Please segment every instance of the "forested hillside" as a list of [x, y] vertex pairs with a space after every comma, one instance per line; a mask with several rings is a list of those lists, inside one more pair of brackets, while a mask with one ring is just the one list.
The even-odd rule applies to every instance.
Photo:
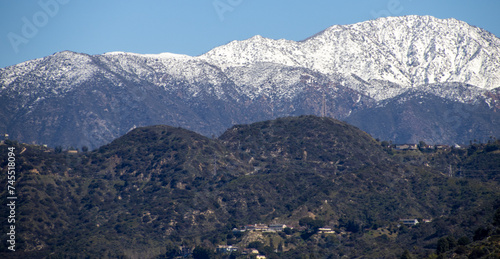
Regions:
[[[7, 169], [9, 148], [13, 148], [16, 160], [16, 252], [8, 251], [9, 244], [2, 240], [0, 247], [2, 258], [49, 258], [72, 257], [109, 258], [171, 258], [186, 255], [198, 258], [228, 258], [215, 252], [218, 245], [231, 245], [239, 249], [231, 254], [231, 258], [246, 258], [244, 248], [253, 248], [269, 258], [399, 258], [403, 255], [415, 258], [459, 256], [473, 258], [499, 255], [498, 241], [500, 216], [500, 141], [492, 138], [489, 143], [476, 143], [460, 148], [397, 150], [350, 125], [330, 118], [302, 116], [235, 126], [214, 140], [188, 130], [167, 126], [155, 126], [138, 128], [96, 150], [76, 153], [6, 140], [0, 147], [0, 163], [2, 170]], [[285, 224], [286, 228], [279, 232], [240, 231], [244, 226], [258, 224]], [[8, 206], [1, 206], [2, 233], [9, 233], [7, 218], [10, 212]], [[417, 225], [403, 225], [400, 219], [417, 219]], [[7, 173], [3, 173], [0, 184], [7, 187]], [[8, 195], [4, 187], [0, 196], [5, 202]], [[332, 229], [327, 234], [319, 229]]]

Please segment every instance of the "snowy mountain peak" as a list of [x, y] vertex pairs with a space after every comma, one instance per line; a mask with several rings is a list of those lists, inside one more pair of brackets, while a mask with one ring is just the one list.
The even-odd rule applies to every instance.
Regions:
[[256, 35], [248, 39], [251, 41], [261, 41], [265, 39], [265, 38], [260, 35]]
[[[12, 85], [10, 89], [21, 89], [34, 86], [24, 83], [32, 78], [42, 78], [38, 85], [65, 91], [99, 75], [109, 78], [119, 86], [120, 77], [138, 84], [145, 81], [164, 88], [172, 79], [191, 84], [189, 92], [195, 95], [201, 92], [194, 85], [200, 83], [218, 88], [229, 80], [237, 85], [237, 91], [251, 98], [267, 91], [277, 96], [293, 96], [290, 86], [301, 78], [300, 71], [306, 70], [321, 73], [335, 82], [345, 85], [378, 101], [393, 97], [409, 89], [429, 89], [436, 93], [436, 88], [428, 85], [440, 85], [457, 82], [467, 84], [485, 91], [500, 87], [500, 39], [485, 30], [455, 19], [440, 19], [430, 16], [387, 17], [348, 25], [334, 25], [300, 42], [283, 39], [275, 40], [257, 35], [243, 41], [233, 41], [196, 57], [171, 53], [149, 54], [140, 54], [124, 52], [111, 52], [100, 55], [90, 55], [65, 51], [40, 59], [29, 61], [0, 70], [0, 92]], [[287, 80], [273, 73], [286, 73], [283, 71], [296, 71]], [[476, 96], [480, 95], [482, 91], [477, 91]], [[223, 91], [211, 89], [217, 93]]]
[[94, 63], [90, 55], [68, 51], [62, 51], [46, 57], [28, 61], [12, 66], [0, 70], [0, 85], [4, 86], [11, 85], [8, 89], [11, 91], [21, 91], [26, 92], [23, 94], [29, 94], [28, 91], [50, 87], [50, 91], [56, 94], [64, 92], [90, 79], [98, 69]]
[[244, 41], [234, 41], [226, 45], [218, 47], [201, 56], [201, 58], [224, 69], [234, 66], [250, 65], [255, 63], [266, 62], [311, 69], [327, 74], [339, 73], [346, 75], [356, 74], [365, 81], [380, 80], [398, 84], [404, 87], [414, 87], [425, 84], [452, 82], [468, 83], [486, 89], [492, 89], [500, 86], [500, 39], [481, 29], [455, 19], [440, 19], [430, 16], [414, 16], [390, 17], [348, 25], [335, 25], [301, 42], [285, 40], [275, 40], [256, 36]]

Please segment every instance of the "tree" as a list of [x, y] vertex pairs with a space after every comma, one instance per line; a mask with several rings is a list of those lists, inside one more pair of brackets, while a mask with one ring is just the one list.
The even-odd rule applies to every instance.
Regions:
[[175, 256], [179, 254], [179, 249], [172, 243], [168, 243], [166, 246], [166, 250], [165, 257], [168, 258], [175, 258]]
[[489, 236], [490, 232], [490, 228], [480, 227], [479, 228], [475, 230], [473, 239], [474, 241], [478, 241], [483, 239]]
[[299, 225], [308, 227], [308, 230], [313, 232], [317, 232], [318, 229], [324, 226], [324, 221], [319, 219], [313, 219], [310, 217], [306, 217], [299, 220]]
[[488, 250], [486, 248], [482, 247], [476, 247], [478, 248], [474, 248], [472, 252], [470, 253], [468, 258], [472, 259], [481, 258], [486, 255], [488, 254]]
[[260, 251], [263, 249], [264, 245], [262, 242], [258, 241], [253, 241], [248, 244], [247, 248], [252, 248], [256, 249]]
[[457, 242], [455, 238], [452, 236], [447, 236], [446, 238], [448, 242], [449, 246], [449, 249], [452, 249], [456, 247], [457, 246]]
[[361, 229], [359, 224], [358, 224], [353, 220], [349, 220], [346, 225], [346, 231], [353, 232], [351, 233], [356, 233], [360, 231]]
[[498, 208], [495, 213], [494, 215], [492, 224], [497, 227], [500, 227], [500, 208]]
[[82, 148], [82, 152], [88, 152], [88, 150], [89, 150], [87, 146], [82, 146], [81, 150]]
[[284, 243], [283, 242], [279, 242], [281, 243], [278, 245], [277, 251], [279, 252], [283, 252], [284, 247]]
[[464, 236], [460, 238], [459, 238], [457, 242], [458, 245], [464, 246], [470, 244], [471, 242], [469, 238], [465, 236]]
[[443, 237], [438, 240], [437, 245], [436, 252], [439, 254], [447, 252], [450, 248], [450, 245], [447, 238]]
[[212, 252], [208, 248], [197, 246], [193, 251], [193, 258], [196, 259], [208, 259], [212, 258]]
[[274, 249], [270, 246], [265, 246], [260, 250], [259, 251], [268, 256], [274, 253]]
[[411, 259], [413, 258], [411, 254], [408, 250], [405, 250], [400, 258], [403, 259]]

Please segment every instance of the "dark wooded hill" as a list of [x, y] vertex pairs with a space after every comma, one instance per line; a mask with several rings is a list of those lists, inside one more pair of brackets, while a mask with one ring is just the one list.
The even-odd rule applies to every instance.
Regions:
[[[491, 224], [495, 209], [500, 204], [498, 179], [499, 141], [483, 145], [475, 144], [465, 149], [437, 151], [397, 151], [385, 148], [366, 133], [348, 124], [329, 118], [302, 116], [234, 126], [217, 139], [211, 139], [185, 129], [167, 126], [155, 126], [138, 128], [94, 151], [77, 154], [9, 141], [1, 146], [1, 168], [7, 165], [7, 147], [15, 147], [17, 172], [16, 187], [18, 194], [16, 252], [7, 252], [7, 242], [1, 242], [2, 256], [16, 258], [70, 257], [87, 256], [97, 258], [148, 258], [181, 256], [178, 247], [182, 245], [212, 254], [217, 245], [233, 244], [241, 248], [258, 246], [263, 253], [272, 258], [292, 258], [301, 256], [332, 257], [374, 257], [397, 258], [407, 249], [414, 256], [423, 257], [436, 253], [438, 239], [446, 237], [474, 239], [479, 228], [489, 228], [487, 237], [494, 234], [495, 227]], [[279, 233], [233, 233], [232, 229], [255, 223], [282, 223], [295, 229]], [[485, 173], [480, 177], [448, 177], [447, 166]], [[400, 218], [432, 219], [432, 222], [410, 227], [397, 227]], [[331, 235], [318, 234], [318, 225], [333, 228], [337, 234]], [[7, 207], [1, 207], [3, 231], [7, 231]], [[464, 253], [473, 253], [472, 243], [470, 249], [465, 246]], [[7, 179], [3, 176], [0, 183], [6, 187]], [[7, 195], [5, 188], [2, 192], [3, 201]]]

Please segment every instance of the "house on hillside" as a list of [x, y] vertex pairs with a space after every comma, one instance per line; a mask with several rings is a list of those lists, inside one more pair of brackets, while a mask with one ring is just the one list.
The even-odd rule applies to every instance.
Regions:
[[236, 247], [229, 245], [220, 245], [216, 248], [216, 252], [219, 254], [222, 254], [235, 252], [238, 251], [238, 247]]
[[318, 231], [319, 233], [326, 234], [333, 234], [336, 232], [330, 228], [326, 227], [322, 227], [324, 228], [319, 228]]
[[416, 144], [397, 144], [396, 146], [395, 144], [395, 149], [398, 150], [416, 150], [418, 149], [418, 145]]
[[430, 151], [434, 150], [434, 146], [430, 145], [423, 145], [425, 146], [420, 146], [421, 151], [422, 150], [426, 150]]
[[416, 225], [420, 222], [416, 219], [400, 219], [399, 221], [405, 225], [409, 225], [414, 226], [412, 225]]
[[449, 146], [447, 145], [436, 145], [435, 148], [437, 150], [444, 150], [449, 149]]
[[269, 226], [269, 230], [279, 232], [284, 230], [287, 226], [283, 224], [272, 224], [270, 225]]
[[242, 254], [245, 255], [258, 255], [259, 253], [259, 251], [257, 249], [253, 248], [245, 248], [247, 249], [243, 249]]
[[269, 227], [267, 225], [263, 224], [255, 224], [253, 225], [249, 225], [245, 226], [245, 231], [261, 231], [265, 232], [266, 231], [270, 231]]

